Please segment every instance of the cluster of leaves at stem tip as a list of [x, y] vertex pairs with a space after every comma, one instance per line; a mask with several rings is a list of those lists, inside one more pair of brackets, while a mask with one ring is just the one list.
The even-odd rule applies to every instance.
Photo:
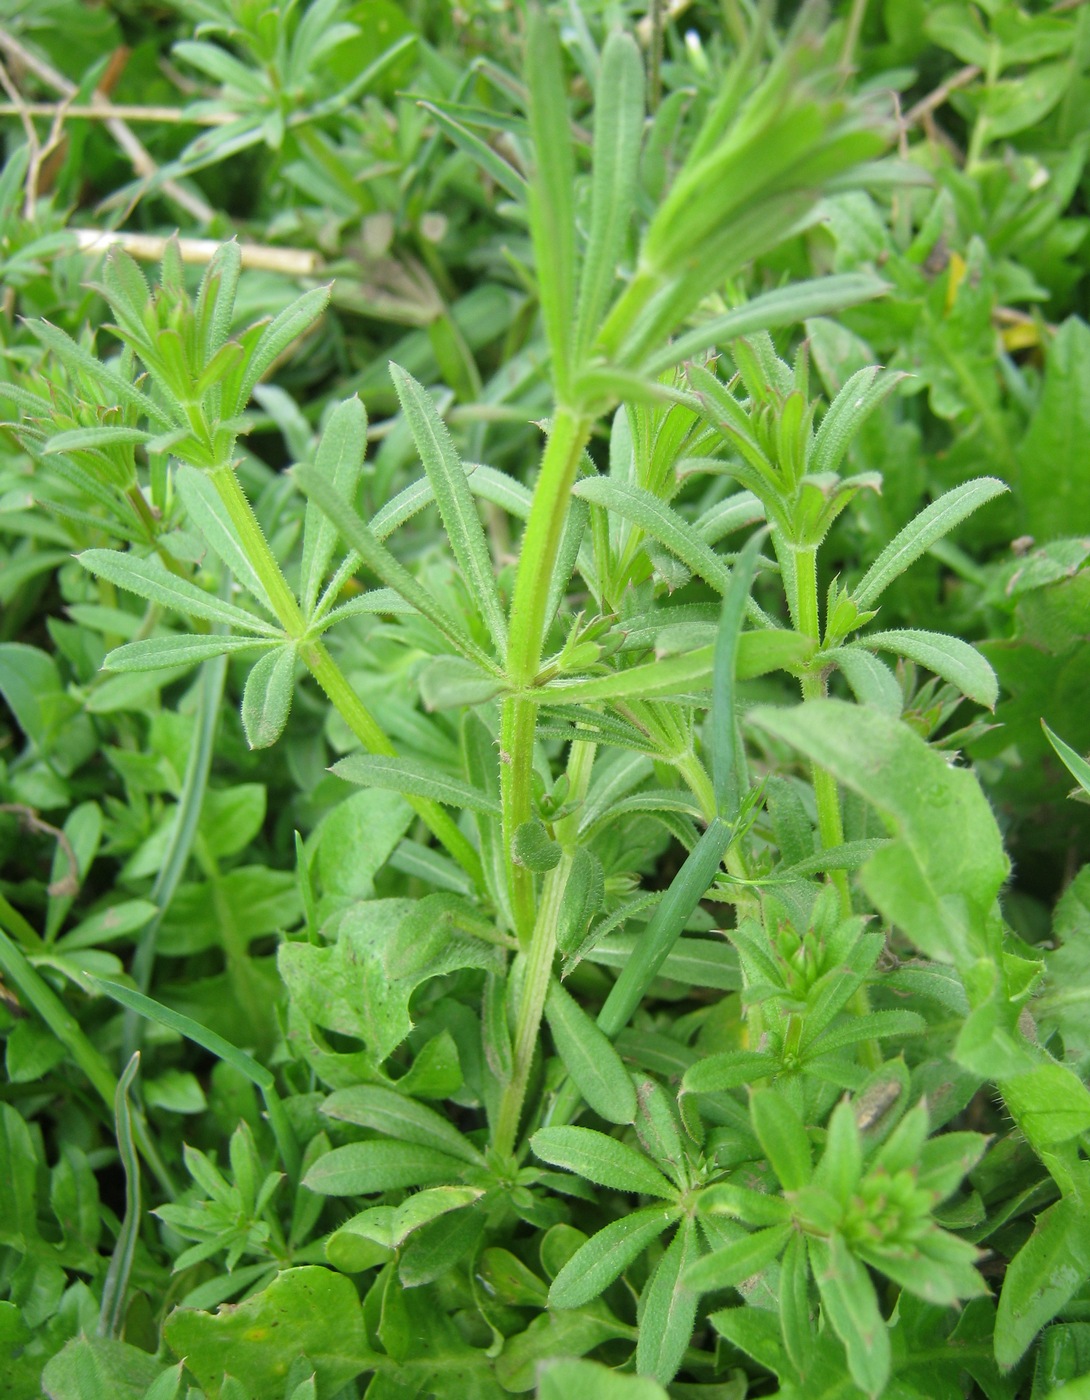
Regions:
[[[901, 180], [879, 110], [846, 95], [819, 42], [803, 29], [755, 81], [760, 30], [731, 72], [651, 215], [640, 207], [646, 83], [638, 44], [615, 30], [600, 53], [589, 185], [582, 207], [560, 42], [537, 11], [529, 21], [524, 171], [507, 164], [449, 114], [442, 129], [512, 195], [529, 230], [553, 397], [533, 485], [460, 456], [434, 395], [397, 363], [389, 374], [423, 474], [372, 510], [366, 410], [356, 396], [335, 404], [285, 481], [297, 535], [265, 534], [237, 467], [255, 389], [326, 310], [329, 288], [310, 289], [272, 319], [236, 329], [240, 248], [224, 243], [194, 290], [173, 243], [152, 289], [134, 260], [115, 248], [96, 287], [113, 317], [97, 341], [31, 322], [43, 352], [34, 374], [1, 386], [38, 473], [64, 487], [50, 509], [109, 538], [78, 555], [89, 578], [147, 605], [133, 636], [105, 656], [107, 672], [213, 676], [221, 657], [245, 664], [241, 724], [252, 749], [277, 744], [299, 695], [323, 694], [342, 738], [333, 773], [386, 804], [417, 897], [330, 899], [316, 893], [315, 843], [297, 842], [306, 929], [277, 955], [289, 1002], [282, 1064], [296, 1056], [310, 1077], [281, 1072], [151, 995], [154, 932], [131, 964], [71, 963], [73, 981], [221, 1058], [263, 1096], [271, 1143], [243, 1119], [222, 1162], [187, 1147], [190, 1189], [155, 1212], [177, 1240], [177, 1273], [214, 1259], [257, 1289], [229, 1322], [202, 1310], [232, 1293], [201, 1289], [167, 1322], [167, 1341], [211, 1394], [228, 1394], [210, 1325], [241, 1346], [244, 1328], [316, 1307], [342, 1336], [321, 1374], [324, 1393], [374, 1370], [374, 1396], [418, 1395], [447, 1345], [481, 1397], [532, 1388], [538, 1359], [595, 1350], [664, 1387], [682, 1370], [714, 1386], [723, 1356], [746, 1357], [778, 1377], [781, 1396], [921, 1395], [930, 1366], [999, 1398], [1033, 1339], [1072, 1299], [1068, 1253], [1084, 1250], [1090, 1093], [1024, 1017], [1042, 964], [1005, 924], [997, 900], [1010, 869], [992, 808], [955, 751], [984, 727], [943, 728], [962, 703], [993, 709], [998, 682], [986, 657], [957, 636], [880, 624], [884, 591], [1006, 485], [982, 474], [936, 496], [853, 577], [831, 576], [822, 551], [839, 516], [883, 481], [851, 467], [853, 442], [904, 377], [861, 367], [828, 399], [814, 388], [807, 344], [783, 359], [770, 332], [882, 296], [884, 283], [860, 272], [789, 285], [730, 308], [720, 293], [754, 256], [818, 219], [823, 195]], [[1044, 1169], [1031, 1198], [1045, 1210], [1009, 1265], [997, 1299], [984, 1272], [986, 1134], [949, 1126], [986, 1083]], [[424, 713], [394, 729], [342, 661], [359, 620], [373, 620], [407, 654]], [[131, 1091], [137, 1060], [120, 1079], [71, 1026], [66, 1043], [115, 1117], [135, 1214], [144, 1168], [174, 1190]], [[407, 1068], [398, 1060], [419, 1010], [455, 977], [477, 1041], [481, 1111], [454, 1122], [463, 1016], [452, 1012]], [[479, 1347], [458, 1333], [420, 1350], [429, 1287], [462, 1278], [493, 1335]], [[246, 140], [283, 141], [286, 117], [269, 90], [195, 41], [182, 56], [249, 97]], [[4, 973], [47, 1020], [59, 1018], [40, 938], [3, 936]], [[702, 994], [692, 1028], [733, 1007], [701, 1052], [658, 1023], [646, 1003], [678, 983]], [[400, 529], [434, 505], [451, 566], [414, 568]], [[122, 1228], [102, 1315], [116, 1316], [137, 1249]], [[496, 556], [480, 505], [522, 530], [514, 562]], [[643, 851], [679, 853], [671, 878], [645, 889]], [[693, 482], [724, 488], [700, 516], [690, 509]], [[542, 1280], [517, 1248], [541, 1231]], [[1049, 735], [1084, 789], [1090, 776], [1080, 756]], [[345, 1276], [368, 1277], [363, 1318]], [[932, 1035], [949, 1043], [943, 1063], [923, 1050]], [[515, 1326], [528, 1307], [554, 1329]], [[746, 688], [780, 672], [783, 690]]]

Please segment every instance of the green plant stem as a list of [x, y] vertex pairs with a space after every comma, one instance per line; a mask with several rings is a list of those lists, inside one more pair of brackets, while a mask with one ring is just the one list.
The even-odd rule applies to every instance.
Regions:
[[508, 1156], [513, 1152], [535, 1048], [539, 1039], [541, 1022], [555, 955], [557, 926], [564, 892], [574, 858], [581, 805], [586, 795], [597, 747], [592, 741], [573, 741], [569, 751], [567, 773], [572, 811], [554, 825], [554, 835], [564, 852], [560, 862], [546, 877], [530, 944], [520, 994], [514, 1039], [512, 1076], [504, 1090], [497, 1119], [495, 1145], [502, 1156]]
[[855, 54], [867, 7], [868, 0], [853, 0], [849, 15], [839, 62], [840, 73], [846, 78], [851, 74], [854, 68]]
[[[821, 631], [818, 605], [816, 548], [794, 549], [795, 619], [799, 631], [820, 643]], [[826, 850], [844, 843], [844, 835], [839, 796], [834, 776], [815, 762], [811, 767], [820, 838]], [[801, 679], [803, 702], [823, 699], [827, 693], [826, 681], [822, 673], [809, 673]], [[843, 870], [830, 871], [831, 880], [838, 892], [842, 915], [846, 918], [852, 914], [850, 885], [847, 872]], [[877, 1068], [882, 1062], [881, 1049], [875, 1041], [861, 1045], [862, 1060], [871, 1068]], [[871, 1010], [867, 990], [864, 984], [854, 994], [850, 1004], [857, 1015], [866, 1015]]]
[[[270, 601], [278, 620], [290, 638], [300, 643], [299, 655], [351, 731], [370, 753], [394, 756], [394, 746], [360, 699], [322, 641], [306, 638], [306, 621], [231, 466], [224, 466], [211, 475], [218, 493], [234, 525], [247, 556]], [[483, 874], [478, 853], [447, 812], [436, 802], [410, 796], [407, 800], [435, 836], [473, 880], [478, 889], [483, 888]]]
[[571, 855], [564, 854], [557, 866], [546, 875], [524, 970], [514, 1035], [512, 1075], [502, 1092], [494, 1136], [494, 1148], [502, 1159], [513, 1154], [534, 1055], [538, 1042], [543, 1012], [555, 955], [557, 926], [564, 890], [573, 861]]
[[[816, 547], [795, 547], [793, 551], [796, 625], [800, 633], [820, 643], [821, 630], [818, 604]], [[815, 763], [811, 770], [818, 816], [819, 832], [824, 849], [829, 849], [842, 844], [844, 840], [839, 797], [833, 775]], [[826, 684], [822, 673], [809, 673], [802, 678], [801, 687], [804, 701], [823, 699], [826, 694]], [[838, 891], [844, 916], [851, 914], [850, 890], [846, 871], [831, 871], [831, 878]]]
[[590, 431], [590, 421], [578, 412], [558, 405], [544, 452], [521, 548], [511, 607], [507, 666], [509, 683], [515, 694], [504, 703], [501, 727], [501, 790], [503, 833], [511, 906], [519, 939], [526, 947], [535, 928], [533, 885], [531, 873], [510, 860], [511, 841], [518, 826], [530, 819], [536, 699], [525, 693], [533, 687], [539, 671], [548, 621], [546, 613], [550, 584], [571, 500], [571, 490]]
[[[26, 1004], [33, 1009], [68, 1053], [106, 1105], [112, 1116], [118, 1082], [109, 1065], [55, 992], [28, 961], [2, 925], [7, 923], [6, 913], [0, 908], [0, 971]], [[133, 1117], [134, 1140], [148, 1166], [169, 1198], [176, 1196], [175, 1185], [150, 1136], [142, 1114]]]

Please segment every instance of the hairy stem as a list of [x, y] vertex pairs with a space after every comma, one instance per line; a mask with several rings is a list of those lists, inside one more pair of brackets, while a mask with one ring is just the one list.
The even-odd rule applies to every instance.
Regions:
[[511, 905], [519, 939], [526, 946], [535, 927], [533, 887], [531, 873], [510, 861], [511, 841], [519, 825], [530, 819], [536, 702], [526, 693], [534, 684], [539, 671], [548, 621], [546, 610], [553, 570], [570, 506], [571, 490], [591, 426], [585, 416], [561, 406], [556, 410], [541, 467], [522, 544], [511, 607], [507, 666], [509, 683], [515, 694], [504, 703], [501, 732], [501, 790], [503, 830]]
[[[821, 635], [817, 587], [816, 548], [794, 548], [795, 619], [798, 631], [820, 643]], [[815, 763], [812, 767], [812, 777], [818, 816], [819, 832], [823, 847], [827, 849], [843, 844], [844, 839], [839, 797], [833, 775]], [[825, 698], [826, 684], [822, 674], [809, 674], [803, 677], [801, 684], [803, 699], [807, 701]], [[839, 893], [843, 914], [851, 914], [850, 892], [846, 871], [831, 871], [831, 878]]]
[[[821, 634], [817, 587], [816, 548], [794, 550], [795, 618], [798, 630], [820, 642]], [[844, 836], [840, 804], [835, 777], [815, 762], [811, 770], [821, 841], [825, 850], [843, 844]], [[852, 912], [850, 888], [847, 871], [835, 870], [829, 875], [838, 893], [842, 914], [846, 919]], [[808, 674], [802, 678], [801, 687], [804, 701], [823, 699], [828, 691], [822, 674]], [[869, 1041], [860, 1046], [862, 1058], [869, 1067], [877, 1068], [883, 1060], [877, 1042]], [[864, 984], [855, 993], [850, 1004], [858, 1015], [868, 1015], [870, 1006], [867, 990]]]

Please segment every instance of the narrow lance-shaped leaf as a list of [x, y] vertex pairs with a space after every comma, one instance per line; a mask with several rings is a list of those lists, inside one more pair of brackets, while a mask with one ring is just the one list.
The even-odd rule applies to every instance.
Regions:
[[579, 481], [573, 489], [576, 495], [634, 524], [680, 559], [719, 593], [724, 594], [729, 584], [730, 572], [727, 566], [704, 541], [696, 530], [668, 505], [651, 492], [639, 486], [602, 477], [588, 477]]
[[333, 521], [345, 542], [358, 554], [364, 565], [420, 612], [464, 655], [492, 669], [489, 658], [465, 633], [378, 539], [347, 501], [315, 466], [303, 465], [295, 468], [293, 474], [305, 494]]
[[579, 1248], [554, 1279], [549, 1292], [549, 1304], [557, 1308], [574, 1308], [584, 1306], [600, 1295], [677, 1217], [676, 1208], [658, 1206], [635, 1211], [610, 1223]]
[[980, 506], [1008, 490], [1007, 486], [997, 478], [984, 477], [963, 484], [946, 493], [927, 507], [905, 526], [883, 550], [851, 594], [860, 611], [871, 608], [889, 584], [919, 558], [935, 543]]
[[94, 575], [150, 601], [187, 615], [260, 635], [275, 637], [279, 635], [276, 627], [253, 614], [210, 594], [192, 583], [169, 572], [158, 560], [107, 549], [91, 549], [77, 556], [81, 565]]
[[[584, 703], [628, 697], [646, 699], [704, 689], [708, 686], [713, 672], [713, 647], [705, 646], [683, 655], [620, 670], [594, 679], [553, 682], [540, 692], [545, 703]], [[736, 661], [737, 679], [750, 679], [778, 669], [790, 670], [807, 662], [815, 649], [814, 641], [795, 632], [782, 628], [743, 632], [738, 639]]]
[[889, 284], [869, 274], [851, 273], [800, 282], [759, 295], [744, 305], [704, 322], [693, 330], [681, 335], [642, 363], [644, 374], [656, 375], [675, 365], [708, 349], [760, 330], [770, 330], [799, 323], [813, 317], [824, 316], [882, 296], [889, 290]]
[[802, 1375], [808, 1368], [812, 1339], [809, 1300], [809, 1281], [810, 1275], [805, 1237], [797, 1232], [789, 1241], [781, 1261], [779, 1294], [781, 1332], [787, 1354]]
[[998, 700], [998, 682], [991, 665], [972, 645], [956, 637], [914, 629], [900, 629], [891, 631], [866, 634], [861, 637], [858, 644], [867, 648], [888, 651], [913, 660], [957, 687], [968, 698], [991, 710]]
[[1001, 1367], [1010, 1368], [1021, 1358], [1036, 1335], [1063, 1309], [1090, 1272], [1090, 1222], [1085, 1201], [1078, 1195], [1070, 1195], [1055, 1203], [1038, 1217], [1034, 1231], [1008, 1265], [998, 1306], [995, 1334], [995, 1356]]
[[634, 1120], [637, 1106], [635, 1090], [629, 1073], [613, 1046], [602, 1031], [554, 978], [548, 990], [545, 1012], [560, 1058], [590, 1108], [609, 1122], [626, 1125]]
[[1083, 758], [1068, 744], [1052, 731], [1046, 722], [1042, 719], [1041, 724], [1046, 736], [1058, 756], [1084, 792], [1090, 795], [1090, 764]]
[[282, 353], [319, 318], [329, 301], [332, 286], [323, 286], [305, 292], [273, 319], [264, 330], [252, 351], [223, 384], [224, 417], [234, 417], [246, 407], [255, 386]]
[[865, 1268], [852, 1254], [842, 1236], [834, 1233], [828, 1241], [810, 1238], [810, 1254], [825, 1317], [846, 1347], [850, 1372], [857, 1385], [873, 1398], [882, 1395], [889, 1377], [891, 1356], [889, 1332], [879, 1307], [873, 1284]]
[[436, 1148], [473, 1165], [483, 1165], [482, 1153], [439, 1113], [402, 1093], [379, 1085], [359, 1085], [333, 1092], [321, 1106], [322, 1113], [331, 1118], [369, 1128], [385, 1137]]
[[120, 673], [146, 672], [183, 665], [193, 665], [214, 657], [240, 651], [251, 651], [258, 647], [279, 649], [279, 644], [270, 639], [232, 636], [225, 634], [202, 635], [186, 634], [153, 637], [126, 644], [108, 653], [103, 661], [103, 669]]
[[558, 1126], [543, 1128], [533, 1135], [530, 1145], [536, 1156], [553, 1165], [562, 1167], [599, 1185], [620, 1191], [657, 1196], [666, 1200], [674, 1200], [677, 1190], [649, 1161], [633, 1148], [602, 1133], [581, 1127]]
[[631, 36], [618, 29], [611, 33], [604, 47], [596, 96], [590, 231], [582, 270], [576, 321], [575, 343], [577, 354], [584, 355], [598, 329], [616, 279], [616, 269], [621, 260], [635, 202], [644, 111], [644, 73], [638, 46]]
[[837, 471], [852, 440], [866, 419], [906, 376], [898, 373], [883, 372], [879, 367], [860, 369], [848, 379], [830, 405], [814, 439], [807, 466], [807, 472], [817, 473]]
[[332, 766], [332, 772], [348, 781], [362, 786], [378, 788], [433, 800], [461, 809], [496, 815], [501, 811], [498, 799], [446, 773], [436, 765], [423, 760], [357, 753], [340, 760]]
[[686, 1282], [685, 1275], [690, 1262], [697, 1257], [698, 1243], [696, 1226], [691, 1216], [685, 1216], [667, 1251], [660, 1260], [641, 1297], [639, 1335], [636, 1358], [639, 1375], [652, 1376], [666, 1386], [674, 1379], [692, 1335], [699, 1295]]
[[371, 1194], [408, 1187], [434, 1185], [457, 1182], [465, 1168], [463, 1163], [441, 1151], [428, 1147], [400, 1141], [376, 1139], [335, 1148], [318, 1158], [307, 1171], [302, 1184], [320, 1195], [338, 1196]]
[[451, 141], [473, 159], [485, 174], [517, 201], [523, 204], [527, 200], [528, 186], [523, 176], [484, 141], [468, 128], [432, 102], [421, 101], [417, 104], [422, 110], [427, 111], [449, 137]]
[[390, 363], [390, 371], [401, 406], [431, 485], [450, 544], [470, 592], [480, 610], [501, 661], [506, 653], [506, 621], [501, 606], [492, 563], [483, 528], [467, 480], [466, 471], [433, 402], [414, 378], [398, 365]]
[[743, 752], [739, 744], [735, 697], [738, 645], [759, 551], [764, 537], [764, 531], [759, 531], [748, 541], [733, 570], [721, 614], [714, 656], [712, 684], [712, 704], [709, 719], [712, 776], [718, 815], [733, 825], [739, 813], [745, 781]]
[[900, 716], [903, 706], [903, 695], [899, 684], [887, 665], [857, 644], [822, 651], [823, 659], [835, 665], [841, 671], [857, 700], [862, 704], [872, 705], [896, 717]]
[[179, 463], [175, 469], [175, 484], [184, 505], [189, 522], [205, 543], [230, 570], [235, 579], [274, 617], [275, 612], [264, 587], [256, 573], [209, 475], [185, 463]]
[[794, 1231], [793, 1224], [783, 1224], [760, 1230], [748, 1235], [693, 1262], [686, 1271], [686, 1281], [694, 1291], [702, 1293], [736, 1286], [768, 1266], [779, 1256]]
[[784, 1190], [798, 1191], [810, 1183], [812, 1171], [810, 1148], [804, 1125], [786, 1098], [774, 1089], [756, 1091], [750, 1098], [750, 1116], [757, 1137]]
[[[315, 457], [315, 470], [325, 476], [339, 496], [351, 499], [357, 475], [363, 463], [367, 442], [367, 413], [361, 401], [354, 396], [339, 404], [331, 415], [323, 433]], [[315, 607], [322, 581], [330, 565], [336, 545], [337, 532], [335, 523], [313, 502], [308, 502], [304, 527], [300, 596], [304, 616], [309, 618]]]

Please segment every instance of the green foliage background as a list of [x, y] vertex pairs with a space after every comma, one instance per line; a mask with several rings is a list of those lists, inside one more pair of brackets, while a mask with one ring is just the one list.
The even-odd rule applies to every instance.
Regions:
[[[330, 1400], [825, 1398], [1076, 1400], [1090, 1393], [1090, 703], [1090, 216], [1090, 5], [1009, 0], [861, 0], [831, 5], [642, 5], [222, 0], [0, 0], [4, 159], [0, 182], [0, 1036], [0, 1396]], [[84, 247], [95, 229], [126, 236], [137, 260]]]

